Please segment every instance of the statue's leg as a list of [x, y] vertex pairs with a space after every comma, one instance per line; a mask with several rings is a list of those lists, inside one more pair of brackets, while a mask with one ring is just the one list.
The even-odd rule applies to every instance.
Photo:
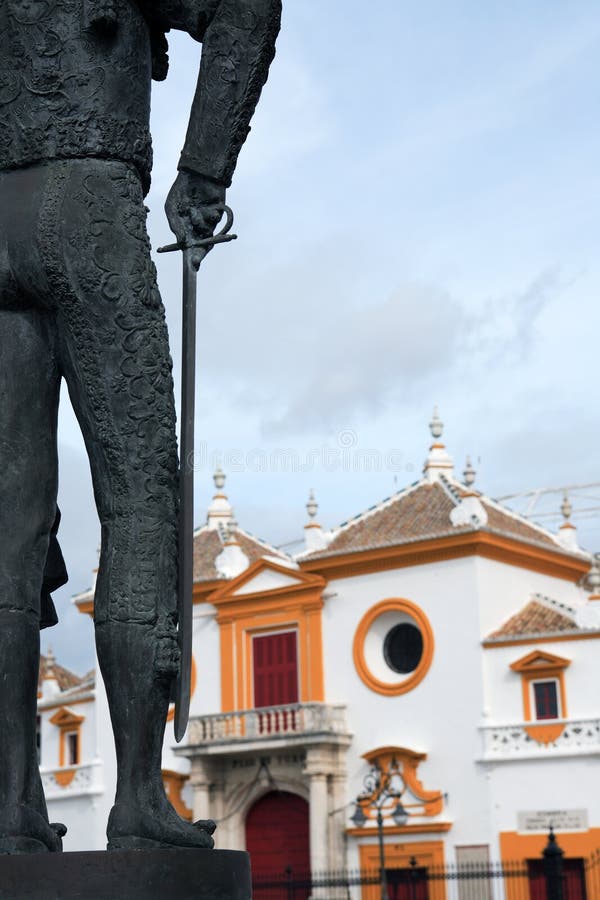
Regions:
[[59, 391], [59, 375], [53, 347], [53, 314], [31, 309], [19, 310], [0, 309], [0, 402], [2, 425], [0, 433], [0, 532], [2, 539], [0, 558], [0, 853], [37, 852], [60, 849], [60, 840], [49, 826], [37, 760], [36, 725], [39, 658], [40, 593], [50, 532], [56, 512], [57, 473], [56, 426]]
[[181, 820], [167, 800], [161, 776], [161, 756], [171, 685], [179, 667], [176, 628], [178, 472], [173, 391], [167, 331], [146, 232], [142, 193], [138, 177], [124, 164], [89, 160], [62, 165], [62, 204], [55, 223], [59, 233], [55, 265], [48, 263], [60, 293], [59, 326], [61, 337], [61, 359], [72, 402], [83, 432], [91, 464], [96, 502], [102, 526], [102, 549], [95, 596], [96, 641], [115, 737], [118, 771], [116, 799], [107, 830], [111, 848], [162, 845], [206, 847], [213, 844], [208, 833]]

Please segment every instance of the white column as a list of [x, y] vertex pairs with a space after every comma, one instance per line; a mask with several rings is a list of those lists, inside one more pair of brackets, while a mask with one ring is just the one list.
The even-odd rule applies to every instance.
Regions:
[[328, 805], [327, 776], [323, 773], [311, 774], [309, 787], [310, 793], [309, 801], [310, 809], [310, 846], [311, 868], [314, 873], [321, 873], [328, 868]]
[[213, 818], [213, 816], [210, 806], [210, 779], [208, 770], [201, 758], [194, 756], [191, 761], [190, 784], [193, 794], [192, 810], [193, 808], [193, 820]]
[[[309, 815], [310, 855], [311, 871], [313, 875], [321, 874], [329, 868], [329, 826], [328, 777], [331, 767], [330, 755], [326, 747], [309, 747], [306, 759], [305, 772], [309, 782]], [[326, 891], [315, 889], [311, 896], [311, 900], [318, 900], [325, 897]]]

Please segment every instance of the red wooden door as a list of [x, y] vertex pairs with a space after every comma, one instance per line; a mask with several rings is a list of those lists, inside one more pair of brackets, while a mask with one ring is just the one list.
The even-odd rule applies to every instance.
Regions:
[[429, 895], [427, 875], [427, 870], [424, 868], [414, 868], [393, 869], [386, 869], [386, 877], [389, 900], [429, 900]]
[[[563, 892], [564, 900], [586, 900], [585, 875], [584, 859], [573, 858], [563, 860]], [[547, 900], [546, 879], [544, 873], [544, 861], [537, 860], [528, 860], [530, 900]]]
[[299, 698], [298, 686], [297, 631], [289, 631], [280, 633], [261, 635], [253, 637], [253, 659], [254, 707], [262, 707], [297, 703]]
[[[250, 854], [253, 876], [253, 900], [272, 900], [276, 897], [285, 896], [285, 883], [288, 878], [296, 883], [309, 880], [310, 870], [309, 826], [309, 805], [302, 797], [286, 792], [271, 792], [259, 799], [251, 808], [246, 818], [246, 848]], [[294, 900], [304, 900], [310, 892], [308, 886], [305, 891], [299, 885], [294, 892]], [[273, 892], [273, 886], [268, 887], [268, 883], [280, 883], [281, 895]]]

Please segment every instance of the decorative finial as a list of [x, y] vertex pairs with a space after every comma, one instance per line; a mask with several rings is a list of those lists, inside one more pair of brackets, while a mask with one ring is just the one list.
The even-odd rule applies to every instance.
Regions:
[[219, 465], [213, 475], [213, 479], [216, 491], [208, 508], [207, 524], [210, 529], [218, 528], [227, 524], [233, 518], [233, 510], [229, 501], [223, 490], [227, 477]]
[[463, 474], [464, 482], [467, 487], [471, 487], [474, 483], [476, 479], [476, 471], [472, 464], [471, 457], [467, 455], [465, 468]]
[[318, 504], [315, 498], [314, 492], [311, 488], [308, 501], [306, 505], [307, 512], [310, 519], [314, 519], [316, 517], [318, 510]]
[[453, 462], [446, 449], [445, 445], [439, 440], [443, 435], [444, 424], [440, 418], [437, 405], [435, 405], [429, 426], [433, 441], [429, 449], [429, 454], [426, 460], [423, 471], [426, 478], [430, 483], [436, 482], [441, 475], [453, 477]]
[[565, 492], [560, 508], [560, 511], [563, 516], [564, 520], [559, 528], [557, 537], [560, 544], [566, 549], [570, 551], [579, 551], [577, 539], [577, 530], [574, 524], [569, 521], [573, 508], [568, 496], [567, 492]]
[[433, 415], [429, 425], [432, 437], [437, 440], [442, 436], [443, 432], [444, 424], [440, 417], [439, 418], [438, 405], [434, 406]]
[[567, 492], [565, 492], [562, 503], [560, 507], [560, 510], [566, 522], [569, 520], [572, 513], [573, 508], [571, 503]]

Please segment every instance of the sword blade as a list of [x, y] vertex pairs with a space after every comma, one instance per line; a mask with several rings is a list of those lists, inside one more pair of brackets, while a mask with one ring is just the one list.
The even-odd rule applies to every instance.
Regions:
[[197, 269], [192, 263], [192, 254], [189, 249], [183, 252], [182, 368], [180, 446], [180, 482], [179, 541], [178, 636], [181, 659], [176, 688], [174, 727], [176, 741], [180, 742], [186, 732], [189, 716], [192, 654], [193, 583], [194, 475], [193, 463], [194, 447], [196, 342], [196, 309]]

